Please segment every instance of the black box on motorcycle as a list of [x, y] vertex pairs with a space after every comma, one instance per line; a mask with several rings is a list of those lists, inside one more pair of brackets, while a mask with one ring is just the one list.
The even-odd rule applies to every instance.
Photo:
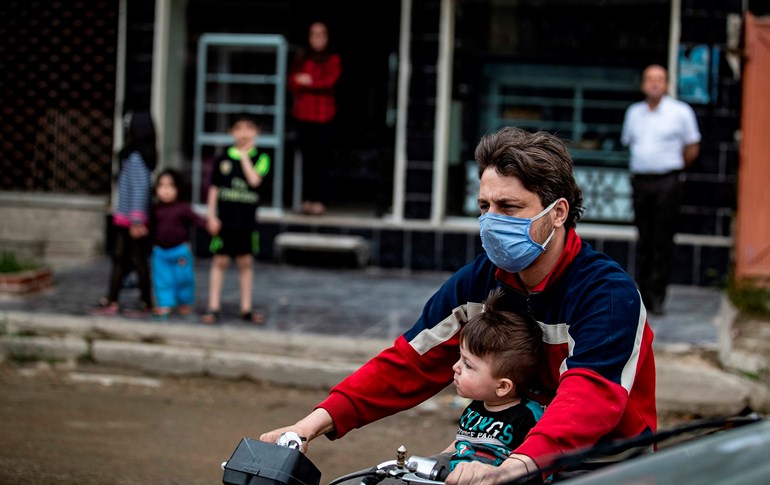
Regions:
[[247, 438], [243, 438], [228, 461], [224, 465], [223, 483], [227, 485], [319, 485], [321, 473], [313, 463], [300, 451], [290, 448]]

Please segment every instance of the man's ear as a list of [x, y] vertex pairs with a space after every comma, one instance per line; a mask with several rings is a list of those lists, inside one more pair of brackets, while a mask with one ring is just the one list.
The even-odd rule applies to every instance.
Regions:
[[552, 211], [553, 216], [552, 219], [554, 227], [559, 227], [563, 226], [567, 219], [569, 215], [569, 204], [565, 198], [560, 198], [557, 202]]
[[514, 384], [512, 380], [508, 378], [503, 378], [499, 379], [497, 384], [496, 393], [497, 397], [503, 397], [508, 395], [514, 388]]

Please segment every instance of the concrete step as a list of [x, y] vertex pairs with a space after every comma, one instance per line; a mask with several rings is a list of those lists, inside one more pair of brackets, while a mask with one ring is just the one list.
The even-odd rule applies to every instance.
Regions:
[[284, 232], [275, 237], [274, 244], [274, 251], [278, 261], [287, 262], [288, 254], [292, 252], [327, 253], [350, 253], [355, 259], [356, 266], [361, 267], [368, 265], [370, 254], [370, 244], [363, 236], [335, 234], [327, 234], [300, 232]]

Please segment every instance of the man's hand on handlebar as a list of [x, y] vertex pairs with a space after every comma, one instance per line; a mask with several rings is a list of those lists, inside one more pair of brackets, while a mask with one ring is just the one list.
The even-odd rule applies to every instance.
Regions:
[[275, 443], [283, 433], [292, 432], [307, 439], [302, 442], [301, 452], [306, 453], [310, 441], [320, 435], [333, 430], [333, 421], [327, 411], [321, 408], [317, 408], [307, 416], [293, 425], [280, 428], [262, 434], [259, 439], [264, 442]]
[[260, 436], [260, 441], [272, 443], [277, 443], [280, 437], [286, 433], [291, 432], [295, 433], [302, 438], [307, 438], [306, 440], [302, 440], [301, 444], [301, 448], [299, 449], [302, 453], [306, 453], [308, 448], [308, 443], [310, 439], [301, 433], [297, 425], [294, 425], [281, 428], [265, 433]]
[[506, 460], [499, 466], [494, 466], [477, 462], [465, 462], [459, 463], [455, 469], [446, 477], [445, 481], [446, 485], [495, 485], [512, 481], [536, 473], [537, 468], [533, 461], [528, 457], [524, 455], [513, 455], [517, 458], [510, 458]]

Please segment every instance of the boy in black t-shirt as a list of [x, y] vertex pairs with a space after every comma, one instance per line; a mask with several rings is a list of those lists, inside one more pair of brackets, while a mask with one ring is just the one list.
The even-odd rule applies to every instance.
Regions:
[[210, 272], [209, 298], [208, 307], [202, 318], [204, 323], [217, 323], [220, 317], [221, 295], [225, 270], [229, 266], [231, 257], [235, 259], [239, 272], [240, 296], [240, 318], [253, 323], [262, 323], [265, 317], [252, 311], [253, 256], [257, 253], [259, 244], [256, 220], [256, 211], [260, 201], [259, 188], [270, 168], [270, 157], [265, 153], [259, 153], [255, 145], [260, 131], [256, 121], [247, 115], [238, 115], [231, 123], [229, 131], [235, 143], [214, 163], [208, 195], [207, 228], [212, 235], [211, 248], [213, 256]]

